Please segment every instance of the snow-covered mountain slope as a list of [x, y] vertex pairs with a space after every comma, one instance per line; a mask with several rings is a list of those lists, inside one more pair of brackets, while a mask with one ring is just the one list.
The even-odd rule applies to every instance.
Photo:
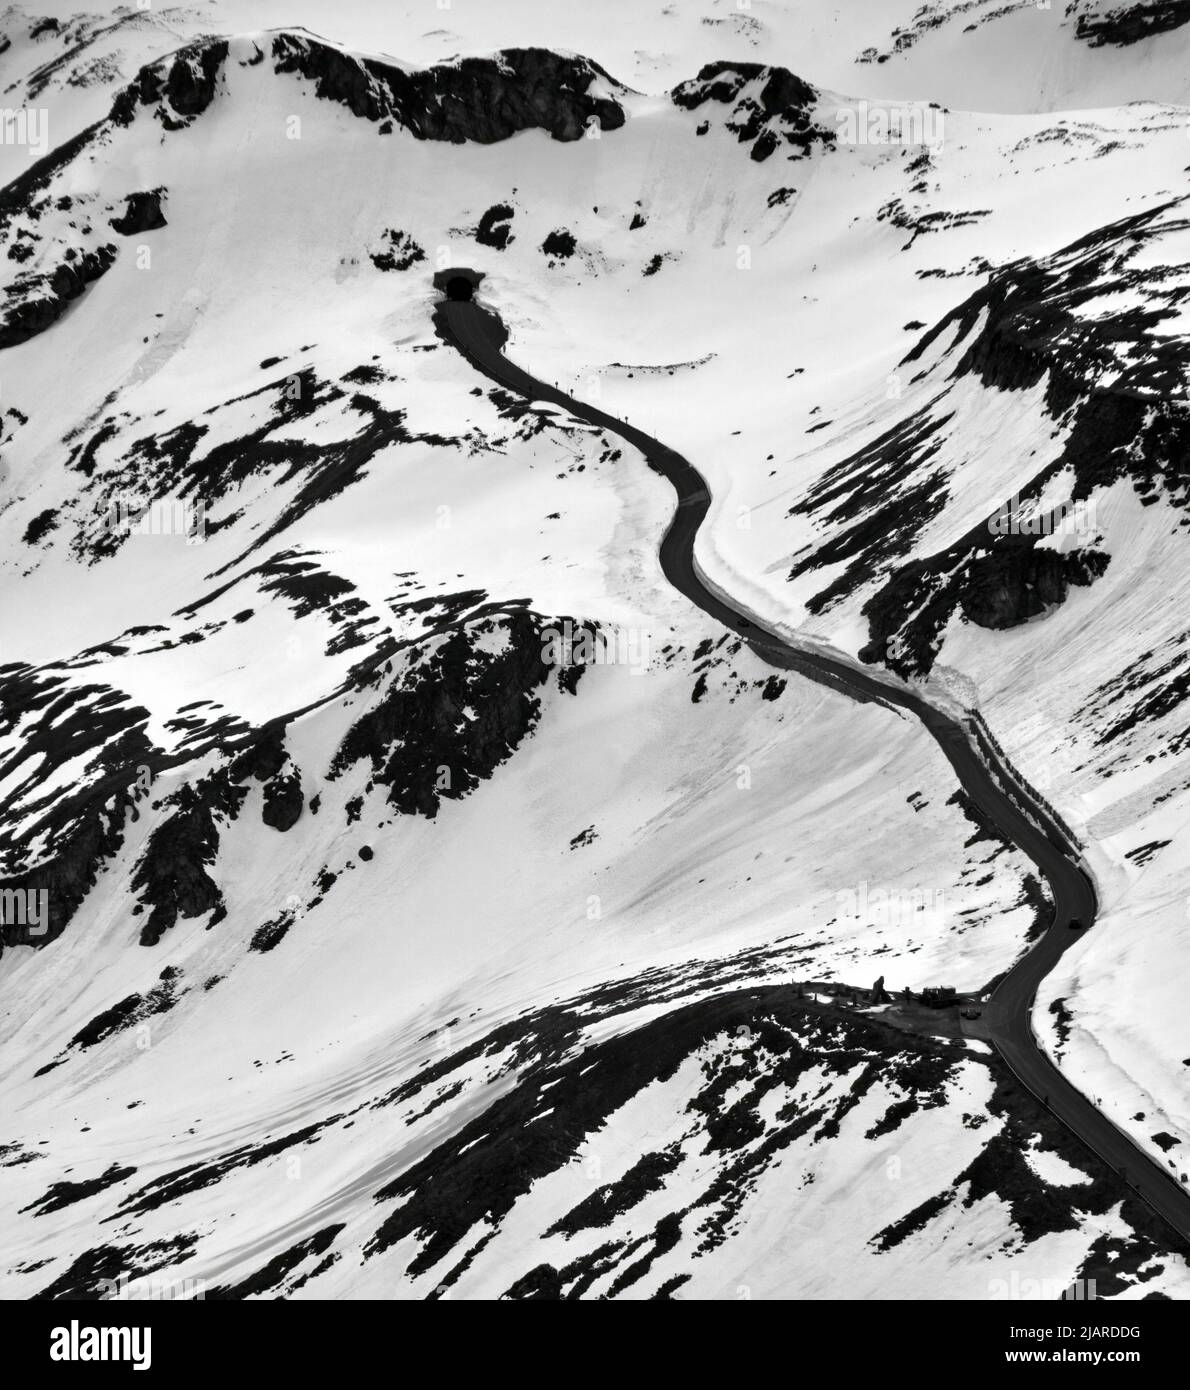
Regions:
[[1058, 111], [1119, 105], [1134, 101], [1186, 102], [1190, 12], [1182, 0], [850, 0], [844, 8], [831, 0], [608, 0], [597, 6], [560, 5], [550, 0], [500, 0], [496, 3], [346, 0], [203, 0], [192, 4], [126, 5], [87, 13], [72, 0], [45, 0], [34, 7], [10, 5], [0, 17], [0, 77], [13, 104], [50, 102], [61, 127], [56, 143], [102, 114], [101, 94], [130, 80], [139, 67], [205, 35], [279, 28], [301, 29], [346, 49], [422, 66], [511, 47], [540, 47], [590, 54], [636, 91], [664, 92], [712, 61], [779, 63], [830, 89], [858, 92], [879, 100], [932, 99], [955, 109], [999, 112]]
[[[1070, 1074], [1090, 1077], [1097, 1043], [1123, 1070], [1104, 1095], [1141, 1139], [1189, 1134], [1161, 999], [1125, 1052], [1111, 1043], [1123, 1015], [1095, 992], [1127, 956], [1138, 990], [1161, 991], [1184, 944], [1169, 930], [1160, 962], [1129, 953], [1128, 848], [1157, 813], [1141, 787], [1174, 713], [1151, 696], [1177, 632], [1156, 597], [1181, 571], [1172, 453], [1178, 372], [1180, 113], [1155, 105], [1067, 117], [947, 115], [940, 151], [848, 144], [840, 121], [856, 104], [793, 71], [735, 60], [740, 24], [700, 25], [694, 64], [650, 84], [593, 38], [586, 58], [534, 44], [425, 69], [414, 35], [398, 61], [362, 57], [290, 28], [266, 33], [262, 6], [233, 38], [193, 39], [215, 12], [170, 10], [24, 33], [0, 59], [30, 84], [29, 52], [80, 51], [46, 79], [53, 145], [0, 190], [4, 604], [0, 614], [4, 890], [12, 906], [0, 959], [6, 1297], [103, 1291], [122, 1275], [202, 1281], [208, 1296], [838, 1296], [991, 1297], [1014, 1274], [1056, 1289], [1083, 1276], [1111, 1295], [1186, 1294], [1186, 1252], [975, 1043], [919, 1011], [854, 992], [944, 982], [978, 993], [1014, 961], [1045, 914], [1030, 864], [980, 823], [935, 746], [912, 720], [771, 671], [666, 586], [656, 556], [673, 495], [619, 439], [497, 389], [434, 335], [435, 276], [472, 266], [513, 332], [514, 358], [679, 446], [710, 478], [717, 505], [699, 560], [759, 612], [872, 659], [869, 614], [905, 566], [946, 553], [1011, 492], [1068, 486], [1102, 510], [1105, 569], [1028, 627], [963, 622], [972, 547], [943, 571], [952, 607], [922, 638], [909, 613], [878, 657], [978, 705], [1026, 774], [1069, 742], [1085, 765], [1056, 771], [1047, 794], [1091, 841], [1109, 910], [1054, 985]], [[1088, 460], [1078, 441], [1101, 397], [1129, 411], [1143, 446]], [[1004, 644], [1055, 629], [1057, 640], [1006, 659]], [[599, 633], [560, 663], [557, 634]], [[1164, 536], [1163, 567], [1126, 559]], [[1022, 709], [1047, 716], [1023, 742]]]
[[1185, 1171], [1185, 1059], [1190, 1048], [1175, 975], [1165, 964], [1187, 952], [1186, 774], [1179, 757], [1184, 731], [1180, 577], [1187, 567], [1184, 464], [1187, 346], [1181, 320], [1187, 280], [1185, 203], [1158, 186], [1155, 201], [1044, 256], [1016, 258], [933, 323], [895, 364], [863, 365], [870, 386], [819, 409], [781, 490], [753, 463], [754, 484], [742, 484], [745, 468], [732, 469], [732, 500], [746, 528], [732, 528], [728, 505], [705, 562], [736, 586], [751, 577], [758, 606], [901, 674], [928, 675], [935, 690], [979, 705], [1009, 755], [1091, 847], [1112, 940], [1085, 944], [1053, 979], [1054, 1001], [1094, 979], [1095, 999], [1075, 1016], [1103, 1021], [1066, 1059], [1122, 1125], [1156, 1109], [1160, 1121], [1141, 1134], [1182, 1135], [1169, 1166]]

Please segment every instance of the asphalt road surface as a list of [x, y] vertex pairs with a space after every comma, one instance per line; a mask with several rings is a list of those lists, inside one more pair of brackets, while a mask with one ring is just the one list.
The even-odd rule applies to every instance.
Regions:
[[1164, 1168], [1142, 1151], [1057, 1070], [1038, 1045], [1029, 1020], [1039, 983], [1083, 932], [1069, 927], [1073, 918], [1092, 928], [1097, 906], [1094, 884], [1077, 848], [1055, 816], [1007, 769], [977, 729], [934, 708], [910, 688], [829, 653], [792, 646], [742, 609], [713, 592], [698, 572], [693, 542], [712, 501], [706, 482], [689, 461], [644, 432], [529, 375], [503, 356], [507, 333], [498, 316], [474, 301], [441, 301], [433, 318], [439, 335], [486, 375], [527, 400], [548, 403], [628, 441], [673, 485], [680, 501], [660, 547], [660, 563], [669, 583], [719, 623], [744, 639], [764, 662], [826, 684], [860, 701], [874, 700], [912, 713], [934, 737], [976, 807], [1037, 866], [1049, 883], [1055, 912], [1049, 928], [999, 982], [972, 1033], [989, 1041], [1020, 1080], [1054, 1115], [1127, 1180], [1138, 1196], [1184, 1238], [1190, 1240], [1190, 1195]]

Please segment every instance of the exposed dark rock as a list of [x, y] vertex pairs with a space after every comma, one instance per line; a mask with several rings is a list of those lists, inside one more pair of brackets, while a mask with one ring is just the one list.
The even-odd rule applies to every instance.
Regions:
[[167, 225], [161, 206], [164, 189], [158, 189], [136, 192], [128, 195], [124, 215], [111, 219], [110, 224], [121, 235], [129, 236], [156, 229]]
[[679, 1166], [681, 1159], [680, 1146], [675, 1144], [665, 1151], [645, 1154], [616, 1182], [597, 1189], [553, 1225], [546, 1234], [560, 1233], [573, 1235], [584, 1229], [607, 1226], [650, 1194], [661, 1189], [667, 1176]]
[[1094, 48], [1106, 45], [1128, 46], [1159, 33], [1171, 31], [1190, 22], [1190, 0], [1146, 0], [1145, 3], [1126, 5], [1101, 13], [1079, 14], [1074, 35]]
[[289, 830], [300, 818], [304, 805], [304, 798], [299, 774], [294, 770], [287, 774], [277, 774], [264, 785], [262, 819], [265, 824], [281, 832]]
[[68, 167], [102, 132], [105, 123], [97, 121], [42, 157], [0, 190], [0, 226], [6, 226], [15, 214], [28, 211], [37, 201], [37, 195], [45, 191], [56, 174]]
[[233, 759], [230, 765], [230, 774], [235, 781], [244, 782], [250, 777], [266, 783], [280, 772], [288, 757], [285, 746], [285, 731], [283, 725], [274, 725], [260, 734], [252, 743]]
[[247, 792], [225, 771], [218, 771], [192, 785], [185, 785], [167, 801], [173, 810], [151, 834], [144, 853], [133, 874], [132, 889], [152, 910], [140, 933], [141, 945], [154, 946], [180, 916], [190, 920], [222, 906], [221, 891], [205, 869], [215, 861], [220, 833], [217, 817], [229, 821], [237, 816]]
[[282, 1252], [269, 1261], [260, 1269], [237, 1284], [229, 1286], [216, 1286], [206, 1291], [206, 1300], [240, 1300], [250, 1296], [263, 1294], [278, 1287], [293, 1270], [306, 1260], [324, 1253], [345, 1226], [341, 1223], [326, 1227]]
[[[947, 389], [874, 442], [833, 467], [794, 510], [833, 525], [828, 538], [799, 556], [790, 577], [843, 560], [849, 561], [807, 605], [815, 614], [877, 576], [881, 584], [864, 604], [870, 639], [859, 655], [908, 676], [927, 673], [955, 611], [990, 629], [1013, 626], [1064, 600], [1071, 584], [1088, 584], [1104, 571], [1107, 558], [1091, 548], [1095, 527], [1080, 507], [1096, 490], [1128, 477], [1142, 501], [1190, 511], [1190, 411], [1184, 395], [1184, 344], [1164, 326], [1180, 312], [1179, 293], [1169, 280], [1165, 238], [1185, 226], [1170, 203], [1098, 229], [1044, 260], [1015, 262], [998, 272], [929, 330], [903, 359], [902, 367], [921, 361], [930, 347], [958, 343], [949, 380], [973, 375], [986, 387], [1012, 392], [1044, 385], [1045, 409], [1067, 432], [1061, 453], [1021, 486], [1012, 507], [978, 523], [945, 550], [924, 558], [904, 560], [916, 537], [948, 501], [947, 475], [927, 466], [944, 439], [950, 416], [937, 409]], [[1059, 555], [1037, 547], [1041, 535], [1060, 528], [1086, 534], [1083, 549]], [[1051, 513], [1037, 510], [1063, 473], [1074, 475], [1065, 497]], [[1111, 314], [1080, 313], [1083, 304], [1114, 298], [1120, 307]], [[872, 507], [873, 491], [884, 500]]]
[[[553, 1274], [529, 1279], [519, 1296], [579, 1297], [597, 1273], [617, 1266], [621, 1288], [644, 1275], [654, 1254], [671, 1246], [688, 1214], [705, 1236], [704, 1249], [718, 1244], [759, 1174], [790, 1144], [815, 1128], [825, 1138], [874, 1085], [899, 1087], [921, 1107], [938, 1104], [959, 1053], [948, 1045], [904, 1035], [865, 1019], [844, 1024], [827, 1009], [798, 1001], [790, 987], [727, 991], [670, 1009], [661, 1016], [576, 1051], [564, 1046], [564, 1031], [545, 1062], [528, 1067], [514, 1087], [375, 1194], [380, 1201], [397, 1201], [364, 1249], [365, 1260], [416, 1234], [421, 1246], [406, 1266], [412, 1275], [432, 1268], [458, 1245], [497, 1225], [533, 1183], [571, 1162], [584, 1137], [597, 1133], [608, 1117], [653, 1082], [666, 1080], [693, 1054], [717, 1039], [721, 1054], [703, 1067], [703, 1083], [687, 1107], [726, 1159], [686, 1209], [666, 1212], [644, 1241], [615, 1242]], [[661, 1188], [675, 1164], [668, 1153], [646, 1156], [598, 1199], [585, 1198], [553, 1227], [563, 1233], [600, 1224], [600, 1208], [607, 1202], [610, 1216], [621, 1215]], [[794, 1086], [807, 1071], [822, 1068], [855, 1074], [850, 1087], [836, 1100], [795, 1107], [764, 1120], [765, 1097], [777, 1085]], [[765, 1047], [765, 1066], [739, 1056], [740, 1048]], [[492, 1037], [484, 1049], [508, 1045], [510, 1039]], [[759, 1146], [746, 1140], [764, 1132]], [[557, 1029], [561, 1019], [540, 1020]], [[736, 1099], [741, 1082], [749, 1094]]]
[[994, 552], [976, 557], [968, 567], [958, 596], [962, 612], [973, 622], [985, 628], [1002, 629], [1017, 626], [1064, 602], [1070, 583], [1086, 585], [1106, 568], [1109, 557], [1103, 552], [1077, 552], [1062, 554], [1052, 550], [1017, 546], [1001, 546]]
[[197, 1235], [187, 1233], [174, 1238], [149, 1243], [139, 1247], [100, 1246], [86, 1251], [77, 1257], [70, 1266], [35, 1297], [40, 1300], [62, 1299], [76, 1301], [97, 1301], [105, 1297], [105, 1289], [122, 1278], [135, 1279], [181, 1260], [196, 1245]]
[[710, 100], [733, 107], [724, 124], [743, 143], [752, 143], [751, 158], [761, 162], [777, 150], [782, 139], [800, 155], [806, 155], [815, 143], [826, 145], [835, 143], [835, 132], [814, 123], [813, 110], [817, 95], [815, 89], [786, 69], [751, 63], [720, 61], [704, 66], [696, 77], [680, 84], [670, 93], [675, 105], [694, 110]]
[[266, 953], [274, 949], [286, 935], [293, 922], [293, 913], [286, 911], [265, 923], [255, 932], [249, 943], [249, 949], [259, 953]]
[[338, 1113], [324, 1119], [257, 1144], [249, 1144], [227, 1152], [215, 1159], [190, 1163], [151, 1181], [121, 1201], [121, 1216], [139, 1216], [196, 1191], [212, 1186], [234, 1171], [251, 1168], [292, 1148], [309, 1142], [323, 1130], [335, 1124], [344, 1117]]
[[[27, 923], [4, 921], [0, 936], [5, 944], [46, 945], [60, 935], [95, 882], [100, 865], [123, 843], [125, 814], [134, 803], [129, 769], [152, 762], [157, 754], [142, 732], [148, 711], [125, 703], [116, 691], [76, 688], [24, 668], [11, 668], [0, 676], [1, 723], [10, 728], [25, 718], [23, 740], [17, 757], [43, 757], [45, 771], [93, 749], [97, 772], [79, 792], [56, 801], [29, 819], [22, 831], [23, 843], [43, 846], [35, 867], [20, 872], [21, 848], [10, 842], [0, 846], [0, 862], [8, 865], [8, 875], [0, 875], [0, 891], [45, 895], [49, 922], [39, 922], [36, 935]], [[96, 748], [97, 734], [107, 742]], [[9, 797], [15, 797], [21, 789], [13, 787]]]
[[119, 1183], [137, 1171], [134, 1166], [122, 1167], [113, 1162], [106, 1171], [93, 1179], [76, 1182], [65, 1180], [53, 1183], [41, 1197], [21, 1211], [35, 1211], [35, 1215], [44, 1215], [61, 1209]]
[[373, 783], [388, 788], [388, 802], [400, 813], [435, 817], [442, 800], [463, 798], [507, 759], [536, 723], [541, 703], [535, 692], [547, 682], [553, 668], [545, 660], [544, 620], [520, 608], [499, 620], [508, 640], [505, 649], [494, 656], [475, 645], [475, 638], [494, 627], [489, 619], [451, 631], [431, 651], [412, 660], [404, 676], [393, 680], [377, 703], [349, 732], [333, 762], [330, 775], [335, 778], [363, 759], [371, 763]]
[[175, 981], [181, 973], [168, 968], [162, 974], [160, 982], [144, 995], [131, 994], [97, 1015], [72, 1037], [69, 1046], [85, 1049], [93, 1046], [117, 1032], [124, 1031], [153, 1016], [171, 1010], [180, 998]]
[[470, 58], [420, 71], [407, 71], [370, 58], [358, 58], [303, 35], [280, 33], [272, 41], [276, 72], [296, 72], [315, 82], [317, 96], [346, 105], [356, 116], [375, 122], [391, 118], [419, 139], [490, 144], [527, 129], [544, 129], [556, 140], [572, 141], [582, 137], [591, 120], [608, 132], [624, 125], [624, 111], [615, 100], [590, 96], [587, 91], [597, 77], [614, 87], [612, 78], [595, 62], [538, 48], [503, 50], [492, 57]]
[[576, 247], [575, 239], [572, 233], [565, 229], [555, 229], [548, 234], [541, 245], [542, 252], [551, 256], [555, 256], [565, 259], [574, 254]]
[[62, 316], [71, 301], [79, 297], [89, 284], [101, 277], [114, 261], [117, 249], [109, 244], [64, 260], [51, 272], [19, 279], [9, 288], [0, 326], [0, 348], [11, 346], [25, 341], [46, 330]]
[[116, 96], [109, 118], [119, 125], [128, 125], [135, 117], [138, 107], [158, 105], [157, 114], [167, 129], [176, 129], [206, 110], [214, 100], [223, 66], [228, 54], [228, 42], [218, 39], [202, 39], [181, 49], [177, 54], [141, 68], [132, 82]]
[[24, 543], [31, 545], [36, 544], [46, 535], [57, 527], [57, 513], [52, 507], [37, 514], [27, 526], [22, 538]]
[[377, 268], [384, 271], [404, 271], [425, 260], [425, 251], [408, 233], [390, 229], [383, 234], [382, 241], [385, 247], [381, 251], [370, 253], [370, 259]]
[[777, 136], [772, 130], [763, 130], [755, 137], [749, 157], [754, 161], [761, 162], [768, 158], [777, 148], [778, 141]]
[[475, 235], [476, 242], [503, 251], [512, 241], [511, 220], [514, 214], [513, 208], [507, 204], [496, 204], [486, 210], [480, 220]]

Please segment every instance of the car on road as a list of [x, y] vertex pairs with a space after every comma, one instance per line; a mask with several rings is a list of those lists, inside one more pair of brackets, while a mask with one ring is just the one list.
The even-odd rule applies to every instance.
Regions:
[[977, 1019], [981, 1017], [982, 1010], [977, 1008], [966, 1008], [961, 1010], [961, 1017], [965, 1019]]
[[1077, 930], [1085, 928], [1085, 923], [1083, 919], [1079, 917], [1072, 917], [1069, 921], [1068, 925], [1070, 929]]

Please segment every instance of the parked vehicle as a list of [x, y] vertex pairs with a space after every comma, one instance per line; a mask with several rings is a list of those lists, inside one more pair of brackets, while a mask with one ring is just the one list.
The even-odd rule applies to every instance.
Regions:
[[1069, 922], [1070, 929], [1078, 930], [1084, 928], [1085, 924], [1084, 920], [1078, 917], [1072, 917]]

